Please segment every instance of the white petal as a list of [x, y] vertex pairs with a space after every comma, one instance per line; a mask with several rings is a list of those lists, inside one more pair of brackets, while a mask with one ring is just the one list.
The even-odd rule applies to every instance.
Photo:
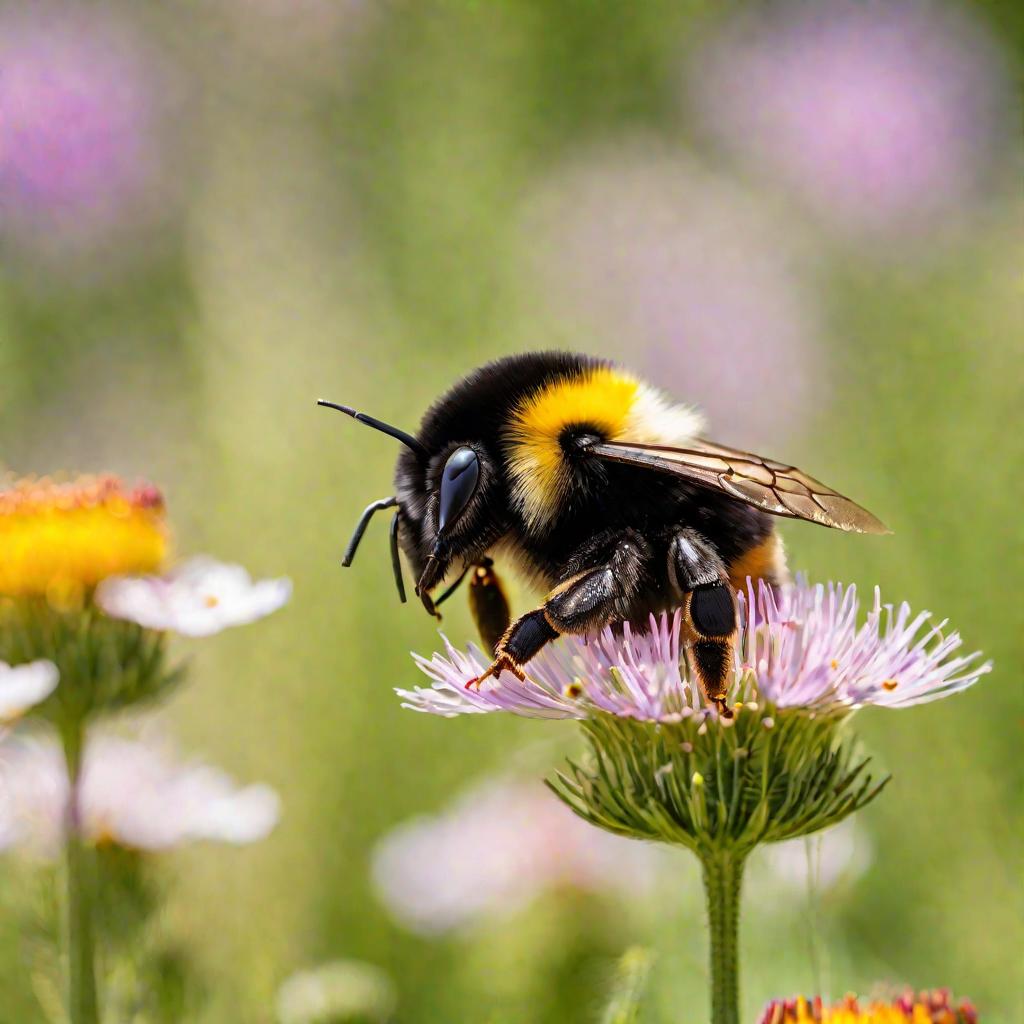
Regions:
[[261, 840], [270, 834], [280, 818], [280, 800], [276, 792], [267, 785], [257, 784], [210, 799], [201, 813], [196, 815], [190, 825], [190, 837], [196, 839], [205, 839], [235, 844], [245, 844]]
[[101, 583], [96, 592], [96, 602], [111, 616], [129, 620], [151, 629], [167, 630], [194, 637], [213, 635], [228, 627], [245, 624], [266, 616], [282, 607], [291, 597], [291, 582], [287, 578], [253, 581], [242, 566], [223, 564], [205, 556], [188, 561], [167, 577], [111, 577]]
[[43, 742], [13, 736], [0, 743], [0, 850], [16, 846], [48, 859], [59, 857], [63, 834], [68, 787], [66, 769], [61, 751], [54, 741]]
[[46, 660], [39, 660], [12, 667], [0, 661], [0, 722], [9, 722], [19, 717], [30, 708], [39, 703], [52, 693], [59, 681], [59, 673], [56, 665]]
[[[84, 834], [92, 841], [110, 841], [128, 848], [153, 851], [169, 849], [192, 841], [209, 840], [239, 844], [261, 840], [272, 830], [280, 815], [278, 794], [263, 784], [239, 788], [223, 771], [197, 763], [182, 763], [163, 750], [146, 743], [102, 735], [91, 740], [85, 752], [81, 787], [81, 815]], [[50, 858], [58, 855], [65, 825], [68, 785], [63, 757], [56, 742], [10, 740], [0, 745], [0, 849], [15, 845], [24, 846]]]

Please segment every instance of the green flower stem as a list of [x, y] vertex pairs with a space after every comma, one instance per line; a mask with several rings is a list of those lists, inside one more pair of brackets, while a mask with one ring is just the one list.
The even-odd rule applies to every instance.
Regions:
[[69, 969], [68, 984], [68, 1015], [70, 1024], [98, 1024], [99, 1018], [96, 983], [93, 911], [93, 891], [90, 852], [82, 841], [79, 828], [80, 816], [79, 799], [84, 733], [84, 727], [80, 720], [66, 725], [62, 732], [69, 782], [68, 832], [66, 841], [67, 879], [67, 932]]
[[706, 896], [710, 941], [711, 1024], [739, 1024], [739, 924], [740, 900], [745, 854], [726, 850], [713, 850], [702, 854], [703, 877]]

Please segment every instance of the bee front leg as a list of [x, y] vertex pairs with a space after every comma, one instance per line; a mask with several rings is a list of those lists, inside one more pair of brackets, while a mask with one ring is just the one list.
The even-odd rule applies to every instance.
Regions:
[[733, 713], [725, 700], [733, 665], [733, 642], [738, 625], [736, 600], [724, 563], [712, 544], [693, 529], [680, 529], [674, 537], [669, 548], [669, 578], [683, 598], [684, 618], [694, 637], [687, 651], [688, 660], [707, 698], [715, 704], [723, 717], [731, 718]]
[[522, 667], [540, 651], [545, 644], [564, 633], [581, 634], [592, 632], [623, 615], [624, 609], [640, 587], [647, 554], [647, 546], [631, 533], [619, 536], [614, 544], [610, 559], [580, 570], [581, 559], [575, 556], [568, 564], [572, 573], [549, 594], [542, 606], [520, 617], [509, 627], [496, 646], [494, 662], [481, 676], [468, 682], [467, 688], [477, 685], [487, 678], [499, 676], [502, 671], [509, 671], [521, 679], [525, 678]]

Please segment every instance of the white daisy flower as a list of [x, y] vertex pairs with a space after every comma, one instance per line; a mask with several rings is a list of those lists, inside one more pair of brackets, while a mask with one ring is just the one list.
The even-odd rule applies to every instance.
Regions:
[[56, 665], [47, 660], [37, 660], [23, 664], [12, 666], [0, 661], [0, 726], [10, 723], [19, 718], [32, 707], [41, 702], [53, 692], [59, 682], [59, 673]]
[[[89, 743], [84, 754], [78, 812], [80, 831], [88, 841], [150, 851], [168, 849], [204, 839], [242, 845], [265, 838], [279, 818], [279, 797], [270, 787], [258, 784], [240, 788], [223, 772], [199, 762], [180, 762], [163, 750], [137, 741], [102, 735]], [[62, 753], [55, 741], [10, 739], [0, 746], [0, 849], [20, 845], [44, 856], [56, 856], [65, 837], [69, 791], [67, 772]]]
[[135, 622], [149, 629], [172, 631], [192, 638], [211, 635], [229, 627], [246, 624], [264, 617], [281, 608], [291, 597], [292, 584], [287, 578], [254, 581], [242, 566], [221, 563], [209, 557], [197, 557], [188, 561], [166, 576], [117, 576], [104, 579], [96, 590], [96, 603], [110, 616]]

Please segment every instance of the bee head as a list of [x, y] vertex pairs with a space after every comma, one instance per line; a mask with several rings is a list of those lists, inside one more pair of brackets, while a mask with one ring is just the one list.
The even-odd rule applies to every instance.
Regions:
[[[497, 535], [494, 512], [495, 466], [491, 457], [480, 443], [468, 441], [449, 444], [430, 460], [423, 480], [421, 502], [420, 543], [415, 553], [406, 549], [412, 563], [419, 571], [417, 592], [430, 610], [429, 593], [441, 582], [453, 567], [460, 568], [484, 554]], [[401, 491], [401, 472], [398, 485]]]
[[382, 421], [342, 405], [321, 400], [319, 404], [337, 409], [403, 443], [396, 470], [396, 497], [373, 503], [366, 511], [353, 536], [343, 564], [350, 564], [372, 511], [398, 506], [392, 531], [392, 557], [399, 594], [405, 599], [397, 548], [404, 550], [417, 580], [416, 591], [429, 613], [436, 614], [429, 593], [443, 580], [453, 566], [462, 567], [483, 554], [501, 531], [494, 522], [495, 463], [482, 444], [472, 441], [449, 443], [436, 453], [430, 452], [417, 438]]

